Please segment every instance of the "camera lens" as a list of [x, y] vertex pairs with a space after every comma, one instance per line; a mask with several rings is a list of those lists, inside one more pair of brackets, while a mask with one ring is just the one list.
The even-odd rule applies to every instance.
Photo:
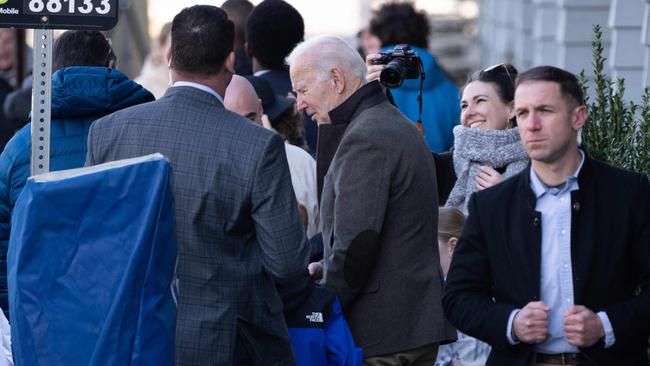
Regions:
[[389, 88], [396, 88], [400, 86], [407, 75], [409, 68], [408, 64], [403, 61], [399, 59], [394, 59], [388, 63], [385, 69], [381, 72], [380, 77], [380, 82], [384, 85]]

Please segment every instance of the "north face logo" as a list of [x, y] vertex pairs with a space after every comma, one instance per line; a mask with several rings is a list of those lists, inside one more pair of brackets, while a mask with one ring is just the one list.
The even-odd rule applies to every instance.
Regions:
[[313, 312], [309, 315], [306, 315], [306, 320], [307, 318], [310, 322], [317, 323], [323, 323], [323, 317], [322, 313], [318, 312]]

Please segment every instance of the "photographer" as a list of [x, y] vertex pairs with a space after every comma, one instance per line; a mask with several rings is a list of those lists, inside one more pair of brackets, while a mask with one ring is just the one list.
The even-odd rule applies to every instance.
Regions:
[[[426, 76], [422, 86], [422, 98], [423, 102], [422, 119], [425, 139], [430, 150], [440, 153], [452, 148], [453, 140], [452, 128], [458, 124], [460, 114], [458, 89], [438, 65], [434, 56], [427, 51], [428, 39], [430, 32], [430, 26], [426, 13], [416, 11], [411, 3], [390, 3], [384, 5], [375, 12], [370, 23], [370, 32], [378, 37], [384, 47], [381, 51], [386, 52], [394, 49], [396, 45], [407, 44], [419, 57], [422, 61], [423, 70]], [[391, 89], [391, 94], [398, 109], [413, 121], [417, 121], [419, 114], [418, 96], [420, 89], [420, 82], [419, 78], [404, 80], [399, 88]], [[369, 73], [383, 69], [384, 65], [369, 66]], [[371, 54], [366, 57], [369, 62], [381, 56], [377, 54]]]

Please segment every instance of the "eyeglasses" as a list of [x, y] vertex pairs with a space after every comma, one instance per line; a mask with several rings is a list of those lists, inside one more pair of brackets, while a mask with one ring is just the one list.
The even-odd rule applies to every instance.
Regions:
[[512, 85], [514, 86], [514, 81], [512, 78], [508, 68], [511, 65], [504, 63], [499, 63], [486, 68], [481, 71], [485, 73], [490, 72], [497, 70], [502, 67], [505, 71]]

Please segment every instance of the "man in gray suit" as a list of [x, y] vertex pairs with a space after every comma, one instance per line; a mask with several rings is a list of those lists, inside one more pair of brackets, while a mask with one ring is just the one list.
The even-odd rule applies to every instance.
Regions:
[[365, 365], [432, 365], [436, 358], [438, 343], [455, 339], [455, 332], [445, 321], [441, 304], [442, 278], [437, 247], [437, 196], [435, 168], [424, 139], [412, 123], [388, 102], [380, 85], [375, 81], [364, 86], [366, 67], [358, 53], [339, 38], [321, 37], [309, 40], [297, 46], [288, 58], [293, 86], [297, 93], [298, 108], [305, 110], [319, 125], [317, 161], [318, 183], [322, 190], [320, 205], [325, 247], [323, 264], [310, 263], [310, 271], [316, 275], [322, 269], [325, 285], [338, 295], [355, 340], [364, 349]]
[[174, 84], [161, 99], [105, 117], [94, 124], [89, 135], [87, 165], [159, 152], [166, 156], [172, 164], [178, 241], [178, 307], [176, 341], [176, 365], [199, 365], [294, 364], [287, 331], [282, 312], [284, 306], [272, 280], [283, 286], [306, 274], [308, 251], [304, 230], [299, 221], [282, 139], [279, 135], [253, 124], [246, 119], [223, 108], [223, 94], [234, 73], [233, 26], [223, 10], [213, 6], [197, 5], [183, 10], [174, 18], [171, 31], [172, 45], [168, 57]]

